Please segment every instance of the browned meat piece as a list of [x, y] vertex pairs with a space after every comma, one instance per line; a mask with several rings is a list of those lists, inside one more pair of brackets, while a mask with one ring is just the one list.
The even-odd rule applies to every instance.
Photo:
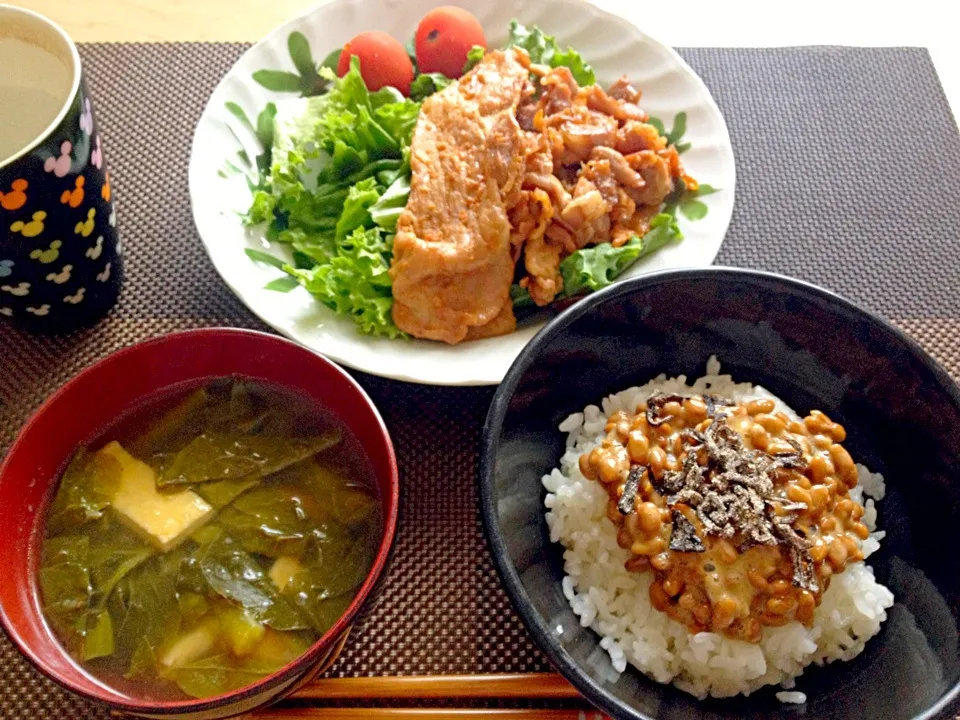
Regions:
[[615, 143], [618, 123], [615, 118], [579, 105], [574, 105], [543, 120], [550, 148], [553, 155], [554, 166], [579, 164], [589, 158], [592, 150], [599, 146], [610, 146]]
[[590, 178], [586, 177], [581, 173], [572, 191], [572, 196], [576, 198], [598, 190], [597, 186], [592, 181]]
[[509, 210], [509, 217], [512, 230], [511, 237], [512, 255], [515, 262], [521, 256], [523, 244], [536, 228], [542, 234], [553, 215], [555, 208], [561, 208], [569, 199], [569, 195], [561, 183], [552, 173], [552, 160], [543, 136], [538, 134], [529, 136], [531, 140], [528, 144], [522, 187], [519, 197]]
[[569, 69], [565, 67], [559, 67], [552, 70], [542, 79], [541, 84], [543, 90], [539, 104], [543, 109], [545, 116], [553, 115], [564, 110], [572, 105], [573, 99], [577, 95], [579, 88]]
[[615, 247], [621, 247], [629, 241], [636, 234], [632, 228], [624, 225], [616, 225], [611, 232], [611, 244]]
[[562, 220], [556, 219], [548, 226], [544, 236], [549, 240], [551, 244], [562, 247], [566, 255], [567, 254], [575, 252], [578, 248], [574, 234], [566, 225]]
[[547, 146], [546, 138], [541, 134], [530, 136], [530, 138], [525, 159], [525, 172], [528, 174], [541, 174], [546, 175], [551, 173], [553, 165], [552, 157]]
[[551, 72], [551, 68], [549, 66], [541, 64], [536, 64], [531, 62], [528, 68], [531, 74], [539, 78], [542, 78], [546, 76]]
[[412, 173], [410, 199], [399, 219], [390, 274], [393, 281], [394, 319], [398, 326], [414, 336], [456, 343], [466, 338], [510, 331], [515, 326], [509, 296], [514, 270], [507, 202], [510, 196], [519, 199], [527, 146], [531, 141], [517, 123], [516, 111], [529, 83], [529, 59], [523, 51], [489, 52], [473, 71], [424, 102], [413, 137], [410, 157]]
[[553, 173], [553, 160], [547, 144], [547, 138], [541, 134], [530, 136], [534, 139], [528, 144], [528, 152], [525, 158], [525, 167], [523, 185], [526, 188], [538, 187], [548, 193], [555, 204], [561, 207], [569, 199], [568, 194], [561, 182]]
[[627, 103], [623, 102], [621, 106], [621, 120], [627, 121], [631, 120], [646, 123], [649, 119], [649, 115], [638, 106], [631, 103]]
[[596, 187], [607, 203], [613, 206], [617, 203], [620, 192], [620, 185], [612, 175], [610, 161], [606, 159], [599, 159], [593, 158], [583, 165], [580, 175], [580, 180], [588, 180]]
[[583, 225], [575, 235], [574, 241], [578, 249], [608, 241], [610, 237], [611, 222], [608, 214], [603, 214]]
[[625, 155], [644, 150], [660, 151], [666, 147], [666, 139], [662, 137], [653, 125], [636, 121], [627, 121], [620, 129], [617, 135], [616, 150]]
[[548, 242], [542, 234], [529, 237], [524, 248], [524, 264], [528, 274], [521, 285], [527, 289], [535, 303], [539, 306], [545, 306], [554, 300], [556, 296], [562, 289], [563, 284], [559, 269], [563, 247]]
[[592, 159], [605, 160], [609, 162], [613, 177], [620, 183], [626, 187], [638, 189], [642, 188], [644, 184], [644, 180], [631, 166], [623, 155], [611, 147], [594, 147], [591, 154]]
[[593, 183], [588, 180], [581, 178], [575, 190], [573, 199], [561, 210], [560, 217], [575, 233], [586, 225], [610, 212], [611, 208]]
[[509, 302], [504, 304], [499, 314], [492, 320], [484, 325], [469, 327], [464, 340], [474, 340], [497, 336], [512, 333], [516, 328], [516, 319], [513, 312], [512, 303]]
[[623, 75], [609, 87], [608, 94], [614, 98], [635, 105], [639, 103], [642, 94], [631, 85], [626, 75]]
[[643, 179], [643, 186], [639, 190], [628, 187], [627, 191], [638, 206], [659, 206], [663, 201], [673, 190], [673, 181], [666, 161], [653, 151], [642, 151], [629, 155], [625, 158], [630, 167], [638, 173]]
[[524, 214], [532, 220], [532, 226], [525, 238], [524, 253], [524, 265], [528, 274], [523, 285], [530, 293], [533, 300], [539, 305], [548, 305], [562, 288], [562, 278], [559, 272], [559, 265], [562, 254], [562, 247], [550, 243], [544, 239], [545, 232], [554, 216], [554, 208], [547, 193], [540, 189], [536, 189], [528, 194]]
[[521, 96], [521, 99], [517, 111], [517, 120], [521, 127], [526, 131], [530, 132], [534, 130], [534, 117], [539, 107], [539, 102], [534, 98], [535, 90], [533, 83], [527, 83]]
[[636, 203], [622, 188], [618, 188], [618, 194], [617, 201], [611, 213], [611, 219], [614, 226], [625, 225], [632, 218], [636, 211]]
[[634, 104], [618, 100], [605, 92], [598, 84], [580, 90], [579, 99], [591, 109], [607, 114], [621, 122], [636, 121], [642, 122], [647, 120], [647, 115]]
[[649, 230], [650, 222], [660, 211], [660, 204], [639, 208], [633, 217], [632, 222], [637, 231], [637, 235], [643, 235]]
[[567, 166], [561, 166], [555, 169], [553, 174], [558, 178], [566, 190], [571, 193], [576, 185], [578, 180], [580, 171], [583, 166], [577, 165], [571, 165]]
[[563, 186], [560, 180], [552, 174], [544, 173], [530, 174], [525, 175], [524, 184], [527, 186], [541, 189], [548, 194], [554, 206], [559, 210], [563, 209], [570, 199], [570, 194]]
[[511, 228], [510, 241], [512, 261], [516, 262], [522, 253], [523, 245], [537, 224], [537, 217], [530, 211], [529, 192], [524, 191], [519, 202], [510, 209], [508, 216]]
[[683, 177], [684, 172], [679, 158], [679, 154], [675, 146], [671, 145], [658, 151], [658, 155], [666, 162], [669, 172], [673, 178]]
[[513, 229], [511, 240], [513, 259], [517, 260], [522, 250], [523, 243], [529, 238], [535, 236], [542, 236], [554, 215], [554, 207], [548, 194], [539, 188], [531, 191], [524, 191], [520, 202], [511, 209], [509, 215], [511, 225]]
[[610, 206], [604, 202], [598, 191], [594, 190], [585, 195], [576, 198], [567, 205], [562, 215], [562, 220], [575, 232], [575, 244], [580, 248], [590, 243], [596, 233], [597, 227], [591, 224], [601, 218], [605, 218], [609, 221], [607, 215]]
[[534, 131], [534, 117], [539, 108], [538, 104], [533, 102], [524, 102], [518, 107], [517, 116], [517, 120], [520, 127], [526, 131]]
[[611, 231], [611, 244], [615, 247], [620, 247], [634, 237], [642, 237], [649, 229], [649, 222], [660, 210], [659, 205], [646, 207], [638, 207], [636, 212], [630, 217], [625, 219], [621, 224], [617, 224]]
[[622, 113], [621, 103], [607, 94], [599, 85], [593, 85], [587, 88], [584, 88], [581, 92], [586, 104], [590, 109], [595, 110], [620, 119], [621, 111]]

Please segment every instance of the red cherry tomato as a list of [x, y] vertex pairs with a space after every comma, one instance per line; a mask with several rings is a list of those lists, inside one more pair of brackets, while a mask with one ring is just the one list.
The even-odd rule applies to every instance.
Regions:
[[387, 34], [379, 31], [371, 31], [359, 34], [346, 44], [339, 58], [337, 69], [338, 76], [343, 77], [349, 70], [351, 56], [358, 56], [360, 63], [360, 71], [368, 90], [375, 91], [387, 86], [392, 86], [404, 95], [408, 95], [414, 75], [413, 65], [404, 47], [399, 41]]
[[415, 51], [419, 70], [426, 73], [437, 72], [452, 78], [459, 78], [462, 74], [469, 50], [476, 45], [486, 48], [485, 34], [479, 21], [469, 12], [459, 8], [446, 6], [436, 8], [425, 15], [419, 25], [415, 35]]

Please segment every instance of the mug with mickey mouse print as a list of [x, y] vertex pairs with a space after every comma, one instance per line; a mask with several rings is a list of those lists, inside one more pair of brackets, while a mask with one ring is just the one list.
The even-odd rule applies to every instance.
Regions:
[[31, 330], [67, 331], [96, 322], [116, 303], [122, 280], [121, 245], [117, 227], [110, 176], [104, 158], [101, 138], [75, 45], [61, 28], [35, 12], [0, 4], [0, 320], [10, 320]]

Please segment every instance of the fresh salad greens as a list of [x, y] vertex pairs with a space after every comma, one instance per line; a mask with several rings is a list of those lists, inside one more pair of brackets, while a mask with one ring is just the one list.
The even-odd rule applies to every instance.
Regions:
[[[313, 61], [306, 37], [296, 32], [289, 37], [288, 48], [297, 73], [261, 69], [253, 78], [268, 89], [300, 93], [300, 97], [279, 100], [262, 111], [253, 128], [266, 151], [255, 160], [259, 178], [251, 183], [253, 198], [244, 221], [249, 224], [268, 223], [266, 239], [290, 249], [290, 263], [263, 251], [247, 250], [251, 259], [274, 266], [286, 274], [268, 283], [268, 289], [285, 292], [300, 285], [337, 314], [351, 318], [362, 333], [390, 338], [406, 337], [392, 320], [392, 283], [389, 274], [396, 222], [410, 195], [410, 142], [422, 101], [455, 81], [439, 73], [420, 73], [410, 42], [407, 47], [415, 72], [408, 99], [389, 87], [373, 92], [368, 91], [355, 56], [347, 73], [339, 79], [334, 72], [341, 50], [332, 51], [319, 66]], [[705, 216], [707, 208], [693, 193], [680, 193], [652, 220], [649, 232], [617, 248], [607, 243], [577, 251], [563, 260], [560, 267], [564, 282], [562, 297], [571, 297], [607, 286], [638, 259], [682, 238], [676, 219], [677, 209], [686, 219], [695, 220]], [[537, 64], [568, 67], [580, 86], [596, 83], [595, 72], [573, 48], [562, 49], [554, 37], [513, 20], [505, 47], [523, 47]], [[686, 129], [686, 114], [678, 113], [669, 132], [656, 117], [649, 120], [681, 153], [690, 147], [681, 141]], [[515, 285], [511, 291], [516, 308], [534, 304], [525, 290]], [[485, 49], [477, 45], [468, 53], [464, 73], [483, 58]], [[251, 126], [237, 106], [229, 110]], [[714, 191], [704, 184], [698, 195]]]
[[410, 96], [412, 100], [420, 102], [430, 95], [443, 89], [455, 80], [438, 73], [421, 73], [415, 79], [411, 87]]
[[574, 49], [568, 47], [566, 51], [561, 50], [554, 37], [545, 34], [535, 26], [528, 28], [517, 21], [511, 21], [507, 47], [520, 47], [526, 50], [534, 63], [547, 65], [554, 68], [564, 66], [568, 67], [577, 83], [582, 86], [596, 84], [596, 78], [593, 70]]
[[[642, 237], [634, 236], [622, 246], [614, 247], [610, 242], [575, 251], [560, 262], [560, 272], [563, 279], [563, 289], [558, 298], [567, 298], [598, 290], [608, 286], [631, 265], [639, 259], [654, 252], [670, 242], [680, 240], [683, 236], [672, 213], [660, 213], [651, 220], [649, 231]], [[526, 307], [534, 304], [528, 292], [517, 284], [510, 290], [515, 307]]]
[[[253, 223], [269, 222], [268, 239], [291, 247], [293, 262], [279, 267], [333, 311], [352, 318], [362, 332], [394, 338], [403, 335], [392, 321], [389, 271], [396, 217], [409, 192], [408, 148], [420, 105], [389, 89], [368, 92], [355, 59], [348, 74], [338, 79], [329, 68], [320, 67], [319, 76], [330, 80], [329, 90], [323, 95], [277, 102], [269, 167], [254, 194], [247, 221]], [[254, 260], [264, 261], [263, 253], [250, 252]], [[286, 282], [277, 289], [293, 288]]]
[[[677, 212], [691, 220], [703, 219], [707, 212], [707, 206], [696, 198], [714, 193], [717, 189], [703, 183], [696, 191], [679, 190], [666, 200], [664, 211], [651, 218], [650, 229], [641, 237], [636, 235], [619, 248], [607, 243], [581, 249], [564, 258], [560, 264], [560, 272], [563, 279], [563, 289], [557, 299], [570, 298], [607, 287], [636, 261], [655, 252], [668, 244], [682, 240], [683, 236], [676, 219]], [[515, 308], [534, 306], [533, 300], [525, 289], [515, 284], [511, 289], [511, 296]]]

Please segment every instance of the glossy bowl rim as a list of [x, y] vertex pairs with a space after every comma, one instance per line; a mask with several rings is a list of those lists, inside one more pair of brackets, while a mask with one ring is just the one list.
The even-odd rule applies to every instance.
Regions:
[[[302, 654], [270, 675], [228, 693], [195, 700], [173, 701], [121, 701], [79, 688], [48, 667], [43, 658], [14, 631], [5, 607], [0, 603], [0, 628], [32, 666], [61, 687], [77, 695], [122, 711], [144, 716], [183, 715], [217, 710], [268, 692], [318, 663], [339, 637], [354, 622], [382, 578], [395, 544], [399, 510], [400, 483], [395, 449], [387, 427], [378, 409], [364, 389], [344, 369], [325, 357], [293, 341], [275, 334], [262, 331], [228, 327], [211, 327], [172, 332], [129, 345], [109, 354], [85, 367], [63, 384], [36, 409], [22, 426], [0, 465], [0, 479], [6, 472], [11, 459], [18, 453], [30, 428], [68, 393], [70, 389], [123, 356], [150, 351], [157, 345], [206, 337], [214, 340], [228, 336], [242, 336], [264, 343], [289, 346], [291, 350], [308, 354], [317, 362], [327, 366], [340, 381], [353, 388], [366, 403], [377, 422], [376, 429], [384, 442], [390, 474], [390, 496], [383, 498], [384, 519], [383, 534], [375, 561], [350, 605], [333, 626]], [[75, 665], [82, 668], [61, 645], [60, 650]], [[275, 700], [276, 696], [263, 700], [256, 708]], [[38, 513], [34, 525], [45, 517], [45, 513]], [[32, 581], [34, 593], [38, 591], [35, 577]]]
[[[960, 388], [941, 365], [913, 339], [880, 316], [837, 294], [812, 283], [777, 273], [726, 266], [714, 266], [705, 268], [665, 270], [622, 281], [584, 298], [549, 322], [527, 345], [511, 366], [495, 393], [486, 417], [480, 445], [478, 479], [481, 517], [486, 538], [498, 575], [511, 603], [538, 647], [566, 679], [593, 704], [612, 717], [628, 717], [637, 720], [656, 720], [638, 709], [617, 698], [587, 674], [560, 644], [535, 608], [509, 556], [504, 538], [505, 530], [500, 526], [494, 489], [495, 456], [499, 449], [502, 427], [509, 404], [523, 376], [538, 360], [541, 349], [575, 322], [599, 306], [639, 290], [667, 283], [714, 279], [778, 285], [793, 294], [821, 300], [840, 310], [859, 317], [880, 328], [910, 351], [935, 378], [941, 389], [960, 411]], [[912, 720], [932, 720], [960, 700], [959, 679], [929, 708], [912, 716]], [[661, 685], [631, 665], [627, 668], [637, 675], [642, 683]], [[683, 692], [668, 684], [673, 691]]]

